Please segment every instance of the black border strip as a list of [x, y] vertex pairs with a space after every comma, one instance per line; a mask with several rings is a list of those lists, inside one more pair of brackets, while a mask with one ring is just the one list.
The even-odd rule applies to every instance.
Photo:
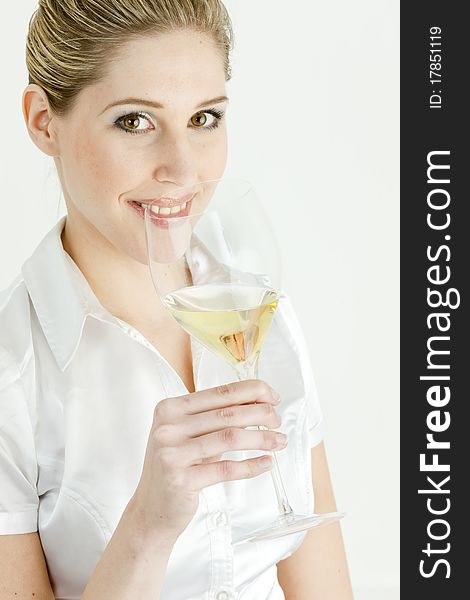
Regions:
[[469, 296], [470, 260], [470, 221], [465, 219], [470, 198], [467, 180], [470, 169], [470, 156], [466, 140], [470, 132], [467, 107], [470, 103], [464, 89], [468, 88], [470, 27], [462, 14], [466, 3], [429, 1], [401, 3], [401, 87], [400, 91], [401, 131], [401, 400], [401, 486], [400, 490], [401, 542], [401, 599], [447, 600], [468, 597], [467, 535], [470, 519], [470, 473], [466, 463], [470, 453], [470, 424], [466, 416], [470, 396], [466, 379], [470, 374]]

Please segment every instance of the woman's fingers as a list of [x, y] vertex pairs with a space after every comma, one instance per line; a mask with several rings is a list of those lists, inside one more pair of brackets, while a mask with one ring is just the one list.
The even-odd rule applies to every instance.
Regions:
[[[263, 465], [263, 458], [259, 457], [238, 461], [223, 460], [224, 453], [234, 450], [275, 450], [283, 448], [286, 444], [278, 445], [275, 431], [271, 431], [267, 426], [278, 426], [281, 420], [273, 407], [278, 404], [277, 395], [267, 383], [261, 380], [254, 379], [227, 384], [181, 396], [162, 399], [155, 407], [152, 426], [148, 438], [142, 474], [134, 496], [136, 505], [142, 514], [147, 515], [144, 520], [157, 529], [163, 522], [169, 531], [182, 532], [197, 509], [198, 493], [203, 488], [223, 481], [254, 477], [272, 466], [271, 457], [266, 457], [268, 465]], [[260, 429], [244, 429], [258, 425]]]
[[264, 381], [257, 379], [224, 384], [216, 387], [177, 397], [164, 399], [156, 406], [155, 410], [164, 421], [179, 420], [182, 415], [192, 415], [231, 406], [257, 402], [268, 403], [274, 405], [278, 404], [278, 397], [276, 392]]
[[272, 457], [264, 455], [263, 456], [239, 461], [225, 460], [203, 465], [196, 465], [189, 468], [191, 475], [191, 483], [194, 489], [201, 489], [214, 484], [225, 481], [252, 478], [272, 468]]
[[247, 430], [236, 428], [228, 428], [191, 439], [176, 449], [178, 464], [187, 466], [198, 464], [201, 459], [205, 459], [231, 451], [242, 450], [278, 450], [284, 448], [287, 444], [287, 436], [279, 432], [267, 430]]
[[272, 404], [266, 403], [258, 403], [238, 406], [229, 406], [206, 412], [183, 417], [181, 424], [184, 434], [189, 438], [194, 438], [206, 434], [214, 432], [231, 427], [242, 428], [262, 425], [272, 429], [280, 427], [282, 423], [282, 419]]

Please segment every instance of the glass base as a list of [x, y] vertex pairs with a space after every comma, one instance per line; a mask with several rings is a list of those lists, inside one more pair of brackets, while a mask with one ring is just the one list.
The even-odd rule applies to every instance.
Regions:
[[341, 512], [331, 512], [329, 513], [302, 515], [291, 514], [286, 516], [281, 516], [269, 525], [263, 528], [242, 536], [233, 541], [231, 545], [236, 545], [247, 542], [253, 542], [270, 539], [274, 539], [308, 529], [331, 523], [337, 521], [346, 515]]

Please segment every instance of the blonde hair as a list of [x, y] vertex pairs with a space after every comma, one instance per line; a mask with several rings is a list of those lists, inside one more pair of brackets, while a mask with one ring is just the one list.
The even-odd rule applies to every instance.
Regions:
[[30, 19], [26, 45], [26, 62], [29, 75], [29, 83], [35, 83], [43, 88], [48, 98], [51, 109], [56, 115], [63, 116], [70, 111], [78, 95], [83, 88], [99, 81], [105, 74], [109, 62], [116, 58], [126, 42], [149, 35], [187, 29], [210, 35], [223, 56], [226, 81], [231, 78], [230, 55], [233, 45], [233, 29], [227, 10], [221, 0], [39, 0], [39, 6]]

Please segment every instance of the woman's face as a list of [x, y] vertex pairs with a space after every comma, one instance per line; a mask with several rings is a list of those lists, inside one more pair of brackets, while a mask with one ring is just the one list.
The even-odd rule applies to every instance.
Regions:
[[168, 191], [200, 181], [222, 177], [227, 159], [227, 135], [224, 116], [227, 106], [223, 58], [209, 35], [183, 30], [129, 42], [117, 61], [111, 63], [108, 73], [99, 83], [86, 87], [80, 94], [70, 114], [57, 120], [56, 128], [59, 151], [55, 159], [67, 204], [69, 226], [86, 240], [109, 244], [140, 262], [146, 263], [146, 256], [143, 218], [129, 202], [135, 190], [150, 185]]

